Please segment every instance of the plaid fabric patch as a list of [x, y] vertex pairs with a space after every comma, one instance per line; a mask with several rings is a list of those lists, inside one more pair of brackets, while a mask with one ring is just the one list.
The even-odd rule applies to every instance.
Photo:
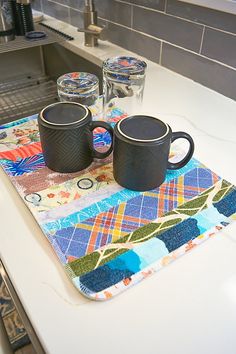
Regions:
[[184, 175], [163, 184], [158, 188], [154, 190], [146, 192], [119, 205], [111, 209], [107, 212], [100, 213], [96, 217], [88, 219], [72, 227], [64, 228], [56, 232], [53, 236], [60, 248], [62, 252], [68, 260], [73, 260], [73, 257], [80, 257], [92, 252], [98, 248], [115, 241], [121, 237], [135, 230], [140, 227], [149, 223], [164, 214], [196, 196], [217, 182], [220, 178], [211, 171], [207, 169], [198, 167], [192, 170]]

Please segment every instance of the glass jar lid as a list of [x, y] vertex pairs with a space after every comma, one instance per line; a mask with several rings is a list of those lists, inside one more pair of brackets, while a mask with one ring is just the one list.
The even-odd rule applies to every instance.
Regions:
[[82, 90], [94, 88], [94, 89], [98, 87], [99, 83], [99, 81], [96, 75], [90, 73], [84, 72], [71, 72], [73, 73], [68, 73], [61, 76], [57, 79], [57, 86], [65, 92], [74, 92]]
[[134, 57], [125, 56], [121, 56], [117, 57], [109, 58], [103, 62], [103, 69], [112, 73], [117, 72], [115, 73], [124, 74], [129, 74], [127, 75], [136, 74], [144, 74], [147, 66], [147, 64], [143, 61], [139, 59]]

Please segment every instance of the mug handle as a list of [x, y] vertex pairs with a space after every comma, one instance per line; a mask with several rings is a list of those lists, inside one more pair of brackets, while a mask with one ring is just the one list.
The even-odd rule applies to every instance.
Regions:
[[100, 152], [96, 150], [93, 147], [93, 157], [95, 158], [102, 159], [107, 157], [108, 156], [109, 156], [113, 149], [113, 129], [108, 123], [101, 121], [92, 121], [90, 124], [90, 129], [92, 132], [95, 128], [100, 127], [101, 127], [108, 131], [111, 137], [111, 145], [108, 150], [104, 152]]
[[171, 143], [180, 138], [184, 138], [184, 139], [188, 140], [189, 144], [190, 144], [189, 149], [186, 155], [182, 160], [175, 163], [168, 161], [167, 169], [174, 170], [179, 169], [183, 167], [188, 163], [192, 156], [194, 151], [194, 142], [192, 138], [189, 134], [179, 131], [181, 132], [173, 132], [172, 134]]

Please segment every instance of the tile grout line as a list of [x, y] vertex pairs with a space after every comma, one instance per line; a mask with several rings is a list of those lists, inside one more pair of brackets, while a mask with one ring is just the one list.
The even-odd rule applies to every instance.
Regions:
[[162, 42], [170, 45], [180, 49], [187, 52], [191, 53], [197, 56], [208, 60], [214, 62], [218, 64], [234, 71], [236, 71], [236, 68], [221, 62], [216, 60], [216, 59], [211, 58], [188, 49], [182, 47], [177, 45], [164, 40], [162, 40]]
[[228, 65], [224, 63], [218, 61], [218, 60], [208, 57], [205, 56], [205, 55], [197, 53], [198, 52], [194, 52], [188, 49], [184, 48], [172, 43], [168, 42], [164, 40], [163, 39], [163, 43], [165, 43], [180, 49], [184, 51], [188, 52], [197, 56], [208, 60], [212, 62], [214, 62], [218, 64], [234, 71], [236, 71], [236, 68]]
[[120, 0], [115, 0], [115, 2], [122, 3], [129, 5], [131, 5], [131, 3], [126, 1]]
[[71, 6], [69, 6], [70, 9], [80, 13], [81, 14], [83, 14], [83, 11], [77, 9]]
[[71, 21], [71, 10], [70, 6], [68, 10], [69, 14], [69, 24], [73, 23]]
[[211, 29], [216, 31], [217, 32], [222, 32], [236, 37], [236, 33], [225, 31], [227, 30], [224, 30], [214, 27], [208, 25], [204, 25], [203, 23], [203, 26]]
[[[216, 31], [218, 31], [235, 36], [236, 36], [236, 33], [231, 32], [215, 27], [209, 26], [211, 25], [204, 24], [200, 22], [196, 22], [182, 17], [171, 14], [172, 13], [164, 12], [166, 10], [167, 10], [167, 1], [169, 0], [164, 0], [166, 1], [165, 6], [166, 4], [166, 8], [164, 11], [157, 10], [152, 8], [150, 8], [143, 6], [129, 3], [124, 1], [119, 0], [115, 0], [120, 3], [124, 3], [129, 5], [134, 9], [135, 7], [139, 8], [143, 8], [143, 9], [155, 12], [157, 12], [166, 16], [168, 16], [176, 18], [182, 20], [186, 22], [189, 22], [197, 26], [207, 27], [212, 29]], [[66, 5], [61, 3], [59, 3], [55, 0], [48, 0], [48, 1], [65, 7], [70, 8], [71, 6]], [[72, 7], [73, 9], [77, 10], [77, 11], [81, 12], [81, 11]], [[129, 27], [127, 26], [123, 25], [126, 27]]]
[[116, 25], [127, 29], [130, 30], [135, 30], [133, 29], [132, 28], [127, 26], [120, 23], [115, 22], [99, 16], [98, 18], [104, 21], [107, 21], [108, 22]]
[[42, 4], [43, 0], [40, 0], [40, 6], [42, 13], [43, 11], [43, 2]]
[[101, 17], [99, 17], [100, 19], [121, 27], [125, 28], [129, 30], [143, 35], [144, 36], [154, 39], [159, 42], [161, 42], [166, 43], [175, 47], [183, 50], [190, 53], [197, 55], [221, 65], [233, 70], [236, 70], [234, 67], [221, 62], [215, 59], [213, 59], [197, 52], [194, 52], [193, 50], [182, 47], [177, 44], [169, 42], [164, 39], [155, 37], [147, 33], [139, 31], [133, 28], [128, 27], [112, 21], [107, 20]]
[[165, 0], [164, 12], [166, 15], [167, 11], [167, 1], [169, 0]]
[[56, 1], [52, 0], [48, 0], [49, 3], [51, 3], [62, 6], [69, 9], [71, 7], [62, 3], [59, 3], [55, 0]]
[[145, 9], [145, 10], [154, 12], [159, 13], [165, 16], [173, 17], [181, 20], [185, 22], [189, 22], [196, 25], [197, 26], [203, 26], [203, 24], [195, 22], [194, 22], [191, 20], [177, 16], [174, 15], [170, 13], [158, 10], [151, 8], [147, 8], [147, 7], [134, 4], [134, 8], [140, 8]]
[[150, 11], [157, 12], [166, 16], [173, 17], [186, 22], [189, 22], [195, 25], [199, 26], [203, 26], [208, 27], [216, 31], [218, 31], [235, 36], [236, 36], [236, 33], [231, 32], [215, 27], [213, 27], [210, 25], [205, 24], [201, 22], [197, 22], [178, 16], [177, 16], [167, 12], [165, 13], [162, 11], [157, 11], [159, 10], [143, 7], [145, 6], [134, 5], [134, 7], [143, 8]]
[[236, 70], [236, 68], [233, 67], [217, 60], [206, 56], [197, 52], [194, 52], [193, 50], [182, 47], [174, 43], [169, 42], [166, 40], [159, 38], [153, 36], [141, 31], [135, 30], [137, 29], [131, 28], [126, 26], [109, 20], [103, 19], [105, 18], [99, 18], [113, 24], [127, 29], [134, 32], [141, 34], [145, 36], [153, 39], [160, 42], [166, 43], [173, 46], [183, 50], [191, 53], [209, 60], [233, 70]]
[[160, 46], [159, 62], [159, 65], [162, 65], [162, 53], [163, 41], [161, 41]]
[[133, 5], [131, 5], [131, 30], [133, 27]]
[[[217, 60], [206, 56], [201, 53], [204, 35], [206, 27], [211, 28], [215, 30], [221, 32], [225, 32], [234, 35], [233, 33], [228, 32], [221, 30], [205, 25], [200, 25], [203, 26], [203, 29], [201, 41], [200, 48], [199, 52], [195, 52], [190, 49], [185, 48], [178, 45], [174, 43], [169, 42], [160, 38], [150, 35], [147, 33], [140, 31], [137, 30], [133, 28], [133, 17], [132, 15], [132, 20], [131, 22], [132, 28], [125, 25], [108, 20], [104, 18], [100, 17], [103, 20], [108, 22], [135, 32], [141, 34], [145, 36], [161, 42], [160, 44], [161, 46], [161, 53], [160, 62], [162, 58], [162, 48], [163, 44], [161, 43], [166, 43], [173, 46], [194, 54], [216, 63], [223, 66], [233, 70], [234, 70], [235, 72], [236, 68], [233, 67]], [[69, 9], [70, 9], [70, 7], [62, 4], [59, 5], [61, 5]], [[49, 2], [59, 4], [52, 0], [49, 0]], [[133, 12], [134, 5], [131, 5], [132, 10], [131, 11]], [[75, 10], [81, 13], [80, 11], [73, 8]], [[69, 20], [70, 18], [70, 10], [69, 12]], [[166, 2], [167, 4], [167, 0], [166, 0]], [[137, 6], [140, 7], [142, 6]]]
[[202, 34], [200, 46], [199, 53], [200, 55], [202, 51], [202, 47], [205, 33], [206, 26], [204, 26]]
[[[204, 26], [208, 27], [217, 31], [219, 31], [236, 36], [236, 33], [230, 32], [226, 30], [211, 26], [212, 25], [205, 24], [201, 22], [196, 22], [192, 20], [182, 17], [172, 14], [168, 12], [165, 12], [167, 9], [167, 6], [166, 7], [166, 8], [164, 11], [156, 10], [157, 9], [151, 8], [149, 8], [141, 5], [133, 4], [133, 6], [139, 8], [143, 8], [143, 9], [151, 11], [160, 13], [161, 14], [176, 18], [199, 26]], [[166, 4], [167, 5], [167, 3], [168, 0], [166, 0]]]

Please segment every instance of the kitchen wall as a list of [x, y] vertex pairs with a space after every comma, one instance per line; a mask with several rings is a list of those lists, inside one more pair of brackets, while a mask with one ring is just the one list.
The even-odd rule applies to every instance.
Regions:
[[[231, 98], [236, 99], [236, 15], [207, 8], [175, 0], [94, 0], [100, 23], [108, 25], [109, 40], [114, 43], [127, 49], [144, 56], [151, 60], [160, 64], [165, 67], [192, 79], [206, 86]], [[34, 8], [78, 27], [83, 27], [83, 18], [82, 13], [84, 6], [84, 0], [34, 0]]]

